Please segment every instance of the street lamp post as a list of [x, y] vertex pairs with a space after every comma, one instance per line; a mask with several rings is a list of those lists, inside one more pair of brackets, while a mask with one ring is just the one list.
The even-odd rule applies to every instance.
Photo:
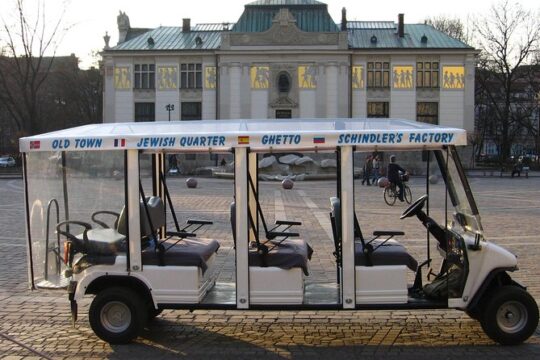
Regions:
[[170, 123], [171, 120], [171, 111], [174, 111], [174, 104], [167, 104], [165, 107], [168, 112], [168, 119]]

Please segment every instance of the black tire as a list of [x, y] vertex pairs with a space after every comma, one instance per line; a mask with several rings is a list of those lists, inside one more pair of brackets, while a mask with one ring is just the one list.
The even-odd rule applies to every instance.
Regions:
[[404, 198], [407, 204], [411, 204], [412, 200], [412, 193], [410, 187], [409, 188], [406, 184], [404, 187]]
[[148, 306], [147, 315], [148, 313], [147, 321], [149, 322], [155, 319], [156, 317], [162, 313], [163, 309], [155, 309], [153, 304], [151, 304]]
[[481, 315], [482, 314], [481, 311], [478, 306], [476, 307], [475, 307], [464, 312], [471, 318], [475, 320], [480, 321]]
[[396, 200], [396, 194], [392, 187], [389, 186], [384, 189], [384, 199], [387, 205], [392, 206], [395, 204]]
[[148, 316], [147, 309], [141, 295], [128, 288], [120, 287], [112, 287], [104, 290], [97, 294], [91, 304], [89, 312], [89, 321], [92, 329], [99, 338], [111, 344], [123, 344], [128, 343], [138, 336], [145, 324]]
[[483, 309], [480, 320], [481, 325], [485, 333], [493, 340], [503, 345], [516, 345], [521, 343], [528, 339], [534, 332], [538, 326], [539, 316], [539, 311], [535, 300], [528, 292], [516, 286], [503, 286], [490, 293], [485, 297]]

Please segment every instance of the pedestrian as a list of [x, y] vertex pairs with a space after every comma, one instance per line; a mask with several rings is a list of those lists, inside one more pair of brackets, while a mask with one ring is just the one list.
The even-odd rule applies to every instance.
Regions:
[[381, 161], [380, 160], [379, 155], [376, 155], [373, 160], [372, 164], [373, 170], [372, 168], [373, 174], [372, 183], [375, 184], [376, 184], [381, 175], [380, 174]]
[[370, 180], [373, 167], [372, 159], [372, 155], [367, 155], [366, 158], [363, 169], [363, 177], [362, 184], [363, 186], [366, 182], [369, 187], [371, 185]]
[[514, 164], [511, 175], [512, 179], [516, 173], [517, 174], [519, 178], [521, 173], [521, 172], [523, 168], [523, 164], [521, 159], [517, 159], [519, 160]]

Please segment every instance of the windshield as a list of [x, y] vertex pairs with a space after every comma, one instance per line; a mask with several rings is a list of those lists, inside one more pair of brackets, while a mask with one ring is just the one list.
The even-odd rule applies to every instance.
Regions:
[[461, 232], [465, 231], [470, 233], [482, 235], [483, 231], [480, 218], [476, 204], [455, 147], [450, 147], [445, 151], [436, 151], [437, 160], [442, 174], [448, 188], [448, 193], [455, 210], [453, 227], [455, 231]]

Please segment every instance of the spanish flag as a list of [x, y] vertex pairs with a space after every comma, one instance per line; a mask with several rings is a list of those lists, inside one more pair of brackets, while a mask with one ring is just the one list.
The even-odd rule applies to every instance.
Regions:
[[238, 136], [238, 144], [241, 145], [248, 145], [249, 143], [249, 136]]

